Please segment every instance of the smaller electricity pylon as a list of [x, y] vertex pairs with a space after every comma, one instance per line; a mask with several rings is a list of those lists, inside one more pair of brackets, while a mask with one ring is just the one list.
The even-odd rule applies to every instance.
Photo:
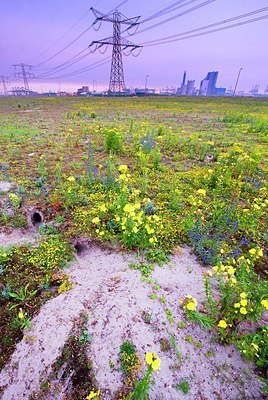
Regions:
[[[121, 25], [128, 25], [126, 31], [130, 34], [132, 27], [136, 31], [139, 23], [138, 22], [140, 16], [131, 18], [127, 18], [117, 10], [111, 15], [106, 15], [93, 8], [90, 8], [96, 18], [93, 24], [93, 27], [99, 23], [98, 30], [102, 21], [110, 22], [113, 23], [113, 36], [98, 41], [94, 41], [89, 45], [89, 49], [94, 52], [98, 49], [103, 54], [109, 45], [113, 45], [109, 89], [109, 93], [113, 95], [118, 94], [123, 94], [126, 90], [124, 78], [124, 74], [122, 56], [122, 51], [125, 55], [134, 54], [134, 50], [138, 49], [137, 57], [141, 50], [141, 46], [136, 45], [121, 36]], [[103, 52], [101, 49], [103, 46], [106, 46]], [[124, 52], [128, 50], [128, 53]]]
[[20, 64], [16, 64], [12, 66], [15, 67], [15, 71], [17, 67], [21, 69], [21, 72], [16, 72], [14, 73], [14, 77], [23, 78], [24, 84], [24, 88], [25, 92], [30, 92], [28, 81], [28, 79], [34, 78], [34, 74], [29, 72], [31, 70], [32, 66], [22, 63]]
[[2, 81], [4, 92], [4, 96], [8, 96], [8, 92], [7, 87], [6, 85], [8, 81], [8, 77], [4, 76], [0, 76], [0, 77]]

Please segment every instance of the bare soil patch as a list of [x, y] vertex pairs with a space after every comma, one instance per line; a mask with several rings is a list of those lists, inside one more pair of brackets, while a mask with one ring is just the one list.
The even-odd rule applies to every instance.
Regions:
[[[119, 368], [118, 352], [123, 341], [130, 339], [135, 345], [143, 361], [146, 351], [154, 351], [161, 359], [161, 370], [155, 377], [155, 384], [150, 394], [150, 399], [155, 400], [165, 399], [172, 400], [183, 398], [192, 400], [215, 399], [254, 399], [258, 400], [262, 399], [261, 384], [250, 363], [244, 361], [233, 346], [224, 347], [215, 340], [212, 332], [202, 330], [197, 326], [186, 321], [179, 300], [190, 293], [201, 301], [203, 288], [202, 277], [203, 269], [187, 247], [171, 258], [170, 262], [162, 267], [156, 267], [152, 275], [153, 283], [142, 282], [140, 272], [128, 268], [134, 256], [122, 254], [98, 248], [93, 246], [82, 252], [66, 272], [70, 274], [73, 284], [72, 289], [47, 302], [33, 320], [30, 330], [26, 331], [22, 340], [17, 346], [10, 362], [0, 374], [0, 384], [3, 389], [2, 400], [27, 400], [34, 393], [40, 392], [40, 384], [48, 379], [52, 371], [52, 366], [61, 355], [62, 350], [72, 330], [75, 319], [83, 312], [88, 316], [87, 328], [92, 336], [92, 341], [87, 354], [92, 363], [94, 374], [104, 400], [112, 399], [116, 391], [122, 384], [122, 374]], [[61, 385], [60, 379], [52, 384], [56, 390], [45, 399], [64, 399], [66, 394], [66, 385]], [[183, 379], [189, 383], [190, 390], [186, 396], [177, 387]], [[174, 321], [169, 321], [167, 310], [171, 312]], [[185, 322], [185, 327], [178, 326], [178, 322]], [[152, 292], [156, 293], [156, 299], [152, 299]], [[160, 286], [154, 289], [156, 283]], [[171, 346], [164, 345], [171, 342]]]

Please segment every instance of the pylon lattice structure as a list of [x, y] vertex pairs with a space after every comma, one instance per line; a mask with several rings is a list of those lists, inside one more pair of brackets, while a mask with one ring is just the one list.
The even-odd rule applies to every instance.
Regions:
[[1, 78], [3, 86], [4, 91], [4, 95], [7, 96], [8, 96], [8, 93], [7, 86], [6, 86], [8, 78], [5, 76], [1, 76], [0, 78]]
[[28, 81], [27, 77], [28, 78], [34, 78], [34, 74], [29, 72], [30, 69], [31, 71], [32, 66], [22, 63], [21, 64], [17, 64], [13, 65], [13, 67], [22, 69], [21, 70], [21, 72], [16, 72], [14, 73], [14, 77], [24, 78], [23, 79], [24, 83], [24, 87], [25, 91], [29, 92], [30, 91]]
[[141, 46], [136, 45], [121, 36], [121, 24], [128, 25], [127, 31], [134, 27], [138, 27], [138, 19], [141, 17], [127, 18], [117, 10], [112, 14], [112, 16], [104, 14], [98, 11], [91, 7], [91, 11], [92, 11], [96, 18], [93, 24], [93, 26], [100, 22], [104, 21], [113, 23], [113, 36], [98, 41], [94, 41], [88, 46], [91, 50], [94, 46], [93, 52], [101, 48], [106, 45], [106, 49], [109, 45], [113, 45], [109, 88], [109, 92], [113, 94], [118, 93], [122, 93], [126, 91], [123, 66], [122, 54], [125, 50], [129, 51], [128, 55], [136, 49], [141, 49]]

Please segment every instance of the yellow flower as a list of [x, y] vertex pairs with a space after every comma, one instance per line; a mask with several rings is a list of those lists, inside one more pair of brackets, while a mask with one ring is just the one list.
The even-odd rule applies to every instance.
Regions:
[[256, 343], [251, 343], [252, 347], [254, 347], [254, 349], [258, 351], [259, 348], [258, 345], [254, 344]]
[[248, 303], [248, 300], [246, 299], [242, 299], [240, 302], [241, 306], [245, 307]]
[[194, 311], [196, 307], [195, 306], [194, 302], [191, 301], [187, 303], [186, 308], [187, 310]]
[[263, 299], [261, 302], [261, 306], [262, 304], [268, 311], [268, 300], [267, 299]]
[[22, 308], [19, 309], [18, 318], [20, 319], [24, 319], [24, 314], [22, 310]]
[[225, 320], [220, 320], [218, 324], [218, 327], [225, 329], [227, 326], [227, 324]]
[[259, 257], [263, 257], [263, 250], [260, 248], [258, 251], [258, 255]]
[[151, 366], [154, 371], [159, 370], [160, 370], [160, 368], [161, 360], [157, 357], [155, 353], [148, 353], [150, 352], [146, 353], [146, 363], [150, 366]]
[[100, 211], [105, 212], [107, 211], [107, 209], [105, 205], [106, 204], [102, 204], [100, 207]]
[[126, 165], [120, 165], [118, 169], [120, 171], [118, 172], [124, 173], [128, 170], [128, 166]]
[[66, 179], [71, 182], [75, 181], [75, 178], [72, 176], [70, 176]]
[[136, 226], [133, 227], [133, 232], [136, 233], [138, 232], [138, 230]]
[[242, 299], [245, 299], [247, 296], [248, 295], [244, 292], [243, 291], [240, 295], [241, 300]]
[[196, 309], [197, 304], [197, 300], [193, 297], [191, 295], [187, 295], [185, 300], [183, 302], [184, 304], [183, 308], [188, 310], [191, 311], [195, 311]]
[[99, 217], [96, 217], [92, 219], [92, 223], [94, 224], [98, 224], [100, 221]]
[[230, 275], [234, 275], [235, 271], [236, 270], [232, 267], [229, 267], [227, 270], [228, 274]]
[[249, 250], [249, 253], [253, 255], [257, 254], [256, 253], [256, 250], [257, 249], [253, 248]]
[[247, 314], [247, 311], [245, 307], [241, 307], [240, 309], [240, 313], [244, 315]]
[[94, 390], [90, 392], [90, 393], [86, 398], [86, 400], [89, 400], [95, 398], [100, 395], [100, 391], [99, 389], [96, 393]]
[[206, 190], [202, 189], [198, 189], [197, 192], [197, 193], [202, 195], [205, 196], [206, 194]]
[[134, 211], [135, 210], [135, 206], [129, 203], [128, 203], [124, 206], [123, 210], [124, 212], [129, 213]]
[[234, 304], [234, 308], [239, 308], [240, 307], [240, 303], [239, 302]]

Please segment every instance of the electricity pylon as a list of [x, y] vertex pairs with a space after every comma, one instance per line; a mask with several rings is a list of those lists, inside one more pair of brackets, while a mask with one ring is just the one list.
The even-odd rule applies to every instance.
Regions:
[[108, 48], [108, 44], [113, 46], [112, 53], [112, 59], [110, 76], [109, 91], [112, 94], [125, 92], [126, 88], [124, 78], [123, 64], [122, 57], [122, 52], [128, 49], [129, 51], [128, 55], [136, 49], [141, 49], [141, 46], [136, 45], [121, 36], [121, 24], [128, 25], [127, 31], [134, 27], [138, 27], [138, 20], [140, 16], [131, 18], [127, 18], [117, 10], [111, 15], [106, 15], [100, 12], [93, 8], [90, 8], [96, 18], [93, 24], [93, 26], [100, 22], [104, 21], [113, 23], [113, 36], [97, 41], [93, 41], [89, 46], [90, 50], [95, 44], [94, 52], [95, 51], [102, 48], [105, 44]]
[[8, 92], [6, 84], [8, 79], [9, 78], [5, 76], [1, 76], [0, 78], [1, 78], [3, 86], [4, 91], [4, 95], [7, 96], [8, 96]]
[[28, 78], [34, 78], [34, 74], [29, 72], [30, 69], [31, 71], [32, 66], [22, 63], [20, 64], [16, 64], [12, 66], [16, 69], [17, 67], [21, 68], [21, 72], [16, 72], [14, 73], [14, 77], [16, 77], [23, 78], [24, 84], [24, 88], [26, 91], [30, 91], [28, 81], [27, 77]]

